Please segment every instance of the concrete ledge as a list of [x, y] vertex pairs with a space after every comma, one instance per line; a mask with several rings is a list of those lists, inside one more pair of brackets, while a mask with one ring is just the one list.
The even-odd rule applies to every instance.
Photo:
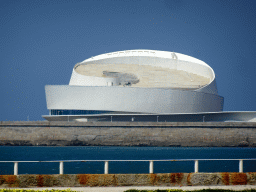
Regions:
[[217, 122], [193, 122], [189, 123], [175, 122], [112, 122], [53, 122], [39, 121], [33, 122], [17, 121], [12, 122], [2, 121], [0, 125], [0, 146], [145, 146], [186, 147], [256, 147], [256, 122]]
[[110, 128], [119, 127], [124, 127], [122, 128], [131, 127], [153, 127], [151, 128], [158, 127], [165, 127], [169, 128], [176, 127], [183, 128], [181, 127], [208, 128], [255, 128], [256, 126], [256, 122], [77, 122], [57, 121], [0, 121], [0, 127], [55, 127], [112, 127]]
[[250, 172], [248, 173], [177, 173], [155, 174], [98, 174], [58, 175], [17, 175], [19, 176], [11, 175], [0, 175], [0, 188], [18, 187], [22, 188], [35, 187], [79, 187], [88, 186], [92, 187], [107, 186], [214, 186], [221, 185], [219, 186], [228, 185], [256, 185], [256, 172]]

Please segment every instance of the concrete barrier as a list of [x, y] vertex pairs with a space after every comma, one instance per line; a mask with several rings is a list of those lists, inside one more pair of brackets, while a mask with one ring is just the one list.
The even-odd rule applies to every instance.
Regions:
[[92, 187], [101, 186], [212, 186], [221, 185], [219, 186], [228, 185], [256, 185], [256, 172], [250, 172], [248, 173], [176, 173], [154, 174], [89, 174], [67, 175], [17, 175], [19, 176], [11, 175], [0, 175], [0, 188], [18, 187], [22, 188], [33, 187], [79, 187], [88, 186]]
[[23, 121], [10, 122], [0, 121], [0, 145], [13, 146], [171, 146], [194, 147], [256, 147], [256, 122], [57, 122], [39, 121], [35, 122]]

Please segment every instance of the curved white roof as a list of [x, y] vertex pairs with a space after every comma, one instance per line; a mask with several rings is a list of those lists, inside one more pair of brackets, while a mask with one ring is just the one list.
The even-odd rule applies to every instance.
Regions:
[[[172, 59], [177, 59], [190, 62], [196, 63], [210, 67], [204, 62], [200, 60], [190, 56], [179, 53], [165, 51], [153, 50], [139, 49], [135, 49], [137, 50], [129, 50], [119, 51], [102, 54], [95, 56], [94, 56], [83, 61], [81, 63], [105, 59], [116, 57], [121, 57], [125, 56], [129, 57], [136, 56], [147, 56], [165, 58]], [[175, 58], [175, 54], [178, 57], [176, 58]]]
[[215, 80], [215, 75], [213, 69], [203, 61], [183, 54], [173, 52], [140, 49], [136, 50], [129, 50], [107, 53], [95, 56], [85, 60], [82, 62], [75, 65], [72, 76], [70, 81], [70, 85], [95, 86], [117, 86], [121, 85], [117, 79], [103, 76], [103, 71], [115, 72], [132, 74], [138, 77], [139, 82], [131, 85], [135, 87], [156, 87], [188, 89], [200, 90], [214, 81], [214, 92], [207, 88], [207, 92], [217, 93], [217, 91], [214, 80]]

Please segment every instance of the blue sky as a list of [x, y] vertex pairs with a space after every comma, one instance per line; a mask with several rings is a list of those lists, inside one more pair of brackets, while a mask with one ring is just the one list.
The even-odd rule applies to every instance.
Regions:
[[48, 114], [46, 103], [44, 85], [64, 85], [69, 83], [73, 66], [87, 58], [107, 52], [135, 49], [146, 49], [172, 51], [188, 55], [202, 60], [212, 67], [216, 74], [219, 95], [224, 96], [224, 111], [256, 111], [255, 87], [256, 79], [256, 64], [255, 60], [256, 52], [256, 1], [252, 0], [172, 0], [122, 0], [87, 1], [73, 0], [28, 0], [24, 1], [16, 0], [1, 0], [0, 13], [0, 88], [1, 92], [0, 105], [0, 121], [27, 120], [28, 115], [30, 120], [44, 120], [41, 116]]

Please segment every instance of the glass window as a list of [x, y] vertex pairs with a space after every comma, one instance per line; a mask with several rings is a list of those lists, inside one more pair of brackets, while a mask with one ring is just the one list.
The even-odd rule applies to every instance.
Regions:
[[100, 114], [114, 112], [112, 111], [104, 111], [88, 110], [51, 110], [51, 115], [80, 115], [95, 114]]

